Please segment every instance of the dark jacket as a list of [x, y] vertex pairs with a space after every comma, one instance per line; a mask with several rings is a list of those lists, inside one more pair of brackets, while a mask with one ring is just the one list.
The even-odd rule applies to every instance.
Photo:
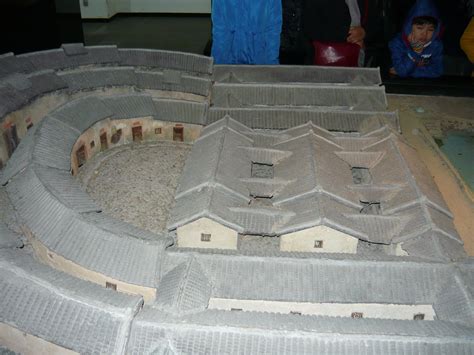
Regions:
[[213, 41], [212, 50], [212, 55], [216, 64], [278, 64], [282, 17], [281, 0], [213, 0], [212, 5]]
[[306, 37], [310, 40], [337, 42], [345, 42], [347, 38], [349, 29], [351, 24], [351, 18], [349, 10], [345, 0], [305, 0], [303, 10], [303, 26]]
[[[402, 32], [397, 35], [394, 39], [389, 42], [389, 46], [391, 53], [393, 66], [398, 75], [402, 77], [438, 77], [442, 75], [443, 69], [443, 45], [439, 36], [440, 32], [441, 24], [440, 18], [437, 10], [431, 0], [418, 0], [410, 11], [404, 24]], [[430, 44], [424, 48], [421, 53], [414, 52], [409, 42], [408, 37], [412, 30], [412, 24], [414, 17], [429, 16], [438, 19], [438, 24], [433, 36]], [[422, 61], [427, 64], [421, 66], [417, 65]]]

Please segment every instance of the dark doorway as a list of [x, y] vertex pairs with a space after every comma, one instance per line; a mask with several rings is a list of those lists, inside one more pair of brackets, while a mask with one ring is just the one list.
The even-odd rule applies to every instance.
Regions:
[[184, 128], [182, 127], [173, 127], [173, 141], [179, 141], [183, 142], [184, 140]]
[[107, 133], [105, 132], [100, 135], [100, 150], [103, 151], [107, 149], [108, 148]]
[[86, 156], [85, 145], [83, 145], [77, 149], [76, 154], [77, 166], [80, 167], [86, 162]]
[[136, 142], [142, 141], [143, 137], [142, 131], [142, 127], [140, 126], [136, 126], [138, 127], [132, 127], [132, 133], [133, 141]]

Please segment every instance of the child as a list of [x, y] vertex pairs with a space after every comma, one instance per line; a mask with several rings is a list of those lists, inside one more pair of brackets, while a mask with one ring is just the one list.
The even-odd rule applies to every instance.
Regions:
[[433, 3], [429, 0], [417, 0], [410, 12], [404, 25], [403, 32], [399, 34], [389, 43], [392, 59], [392, 67], [389, 73], [403, 77], [421, 77], [432, 78], [441, 76], [443, 72], [443, 66], [442, 62], [443, 52], [443, 45], [439, 36], [441, 24], [437, 11]]

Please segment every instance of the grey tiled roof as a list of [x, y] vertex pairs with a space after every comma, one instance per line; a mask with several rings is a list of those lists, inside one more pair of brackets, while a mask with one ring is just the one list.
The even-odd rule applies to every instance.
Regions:
[[243, 154], [235, 154], [241, 146], [251, 146], [252, 140], [244, 135], [231, 129], [226, 127], [207, 135], [207, 132], [213, 127], [206, 127], [203, 131], [201, 137], [196, 140], [193, 146], [193, 150], [188, 158], [183, 172], [180, 178], [178, 187], [176, 193], [177, 198], [197, 189], [207, 186], [212, 186], [216, 183], [228, 189], [230, 193], [235, 193], [246, 199], [249, 195], [245, 184], [238, 179], [244, 177], [250, 177], [250, 172], [251, 166]]
[[[51, 116], [74, 129], [81, 133], [86, 130], [97, 122], [113, 116], [113, 112], [102, 100], [94, 96], [86, 96], [86, 97], [67, 103], [51, 113]], [[79, 134], [76, 138], [79, 138]]]
[[113, 112], [112, 119], [124, 119], [140, 117], [148, 117], [146, 116], [156, 117], [157, 113], [151, 96], [138, 94], [130, 94], [126, 95], [115, 95], [111, 97], [101, 98], [101, 101]]
[[157, 297], [153, 306], [167, 312], [182, 314], [192, 312], [197, 312], [206, 309], [208, 304], [211, 293], [211, 285], [208, 280], [201, 267], [193, 258], [186, 263], [180, 264], [164, 275], [162, 277], [158, 286]]
[[0, 78], [3, 78], [12, 74], [13, 73], [30, 73], [36, 70], [32, 63], [26, 58], [17, 57], [12, 53], [7, 53], [0, 55]]
[[306, 84], [234, 84], [214, 83], [212, 90], [212, 105], [219, 107], [241, 107], [264, 106], [309, 106], [330, 107], [348, 110], [354, 109], [361, 110], [378, 111], [385, 110], [387, 105], [384, 88], [379, 87], [323, 85], [325, 86]]
[[211, 74], [213, 69], [212, 63], [212, 58], [194, 54], [159, 50], [143, 49], [119, 49], [120, 58], [123, 65], [164, 68], [169, 69], [174, 69], [191, 72], [206, 74]]
[[70, 154], [77, 139], [82, 132], [53, 117], [46, 117], [41, 122], [38, 128], [35, 132], [35, 138], [33, 142], [33, 148], [32, 157], [34, 161], [42, 165], [64, 170], [70, 170], [71, 166], [70, 161]]
[[[146, 307], [134, 320], [128, 350], [130, 354], [152, 353], [166, 349], [169, 354], [185, 354], [189, 353], [204, 354], [238, 353], [259, 354], [292, 353], [345, 354], [379, 354], [384, 353], [405, 354], [410, 352], [424, 354], [469, 353], [474, 350], [474, 341], [471, 328], [446, 322], [411, 322], [388, 320], [345, 319], [290, 315], [261, 314], [241, 312], [210, 311], [178, 317]], [[184, 323], [186, 327], [178, 326]]]
[[[385, 244], [400, 243], [423, 236], [427, 244], [434, 235], [449, 239], [435, 242], [448, 245], [446, 253], [440, 247], [438, 253], [431, 252], [427, 247], [425, 257], [445, 260], [463, 258], [462, 243], [454, 227], [451, 215], [445, 209], [428, 201], [443, 201], [439, 193], [425, 175], [419, 178], [430, 196], [428, 200], [413, 178], [411, 169], [398, 149], [399, 145], [406, 146], [386, 125], [369, 135], [333, 133], [310, 123], [274, 133], [256, 132], [227, 116], [203, 129], [201, 136], [195, 143], [181, 176], [176, 195], [176, 203], [171, 213], [168, 229], [173, 229], [202, 217], [208, 217], [240, 233], [263, 235], [280, 235], [321, 225], [337, 230], [369, 242]], [[251, 167], [253, 162], [273, 165], [273, 179], [251, 178]], [[351, 167], [361, 167], [369, 169], [373, 182], [368, 184], [355, 185]], [[362, 214], [363, 203], [381, 203], [381, 214]], [[252, 204], [251, 196], [271, 196], [270, 206], [259, 206]], [[407, 244], [407, 248], [417, 256], [423, 256], [423, 250], [419, 250], [417, 242]], [[421, 176], [423, 169], [417, 165], [415, 173]]]
[[104, 46], [84, 47], [83, 44], [77, 43], [79, 44], [65, 44], [62, 48], [24, 54], [17, 56], [19, 58], [27, 58], [38, 70], [47, 69], [52, 69], [57, 70], [70, 68], [74, 68], [80, 66], [95, 64], [108, 64], [121, 62], [120, 60], [116, 46]]
[[233, 108], [212, 107], [209, 109], [208, 124], [215, 122], [227, 115], [251, 128], [270, 129], [286, 129], [304, 124], [309, 121], [325, 129], [346, 132], [351, 132], [359, 131], [361, 124], [370, 117], [375, 115], [382, 118], [392, 125], [394, 129], [400, 130], [398, 117], [397, 113], [391, 112], [349, 111], [337, 110], [333, 108], [319, 109], [315, 107], [309, 108], [301, 108], [297, 110], [293, 108], [260, 107], [242, 108]]
[[101, 208], [93, 201], [76, 179], [70, 173], [70, 172], [49, 167], [45, 167], [40, 165], [32, 164], [32, 166], [38, 178], [44, 186], [60, 203], [77, 212], [100, 212]]
[[37, 262], [29, 255], [14, 251], [0, 251], [0, 322], [10, 325], [25, 333], [33, 335], [68, 349], [81, 353], [97, 353], [120, 354], [124, 353], [130, 324], [133, 318], [140, 308], [143, 300], [139, 297], [129, 296], [111, 291], [94, 284], [74, 278], [45, 266]]
[[4, 117], [5, 115], [21, 108], [34, 99], [44, 94], [66, 88], [67, 84], [52, 71], [39, 71], [28, 75], [18, 74], [7, 77], [0, 85], [0, 117]]
[[154, 71], [136, 70], [137, 84], [140, 89], [146, 89], [170, 91], [175, 91], [194, 94], [204, 96], [208, 96], [210, 91], [211, 83], [211, 79], [186, 75], [182, 75], [178, 71], [178, 80], [174, 80], [177, 78], [171, 78], [164, 73]]
[[103, 87], [122, 86], [135, 86], [137, 82], [137, 78], [133, 67], [104, 67], [102, 68], [85, 68], [59, 73], [60, 78], [67, 83], [70, 91], [74, 91], [92, 89]]
[[378, 68], [348, 68], [332, 67], [310, 66], [286, 66], [282, 65], [278, 66], [230, 65], [214, 65], [213, 78], [216, 82], [235, 83], [306, 83], [329, 83], [348, 84], [355, 83], [358, 85], [377, 85], [381, 84], [380, 72]]
[[9, 248], [18, 248], [23, 246], [23, 242], [21, 241], [20, 236], [15, 233], [8, 228], [6, 224], [4, 224], [0, 219], [0, 249]]
[[165, 99], [154, 99], [153, 101], [156, 111], [156, 119], [163, 121], [180, 122], [203, 125], [205, 125], [207, 120], [208, 105], [205, 101], [204, 103], [179, 100]]
[[130, 233], [130, 229], [120, 228], [120, 233], [107, 220], [102, 227], [103, 220], [96, 219], [91, 224], [89, 218], [85, 218], [62, 203], [46, 188], [32, 167], [28, 168], [16, 177], [6, 186], [13, 204], [19, 215], [31, 231], [47, 248], [65, 258], [87, 269], [92, 270], [125, 282], [150, 287], [154, 287], [159, 269], [159, 261], [166, 246], [171, 242], [158, 234], [154, 240], [144, 233], [145, 238]]

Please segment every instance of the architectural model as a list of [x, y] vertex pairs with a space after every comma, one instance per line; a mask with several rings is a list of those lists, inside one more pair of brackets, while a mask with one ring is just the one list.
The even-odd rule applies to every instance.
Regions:
[[[111, 354], [302, 354], [470, 354], [474, 352], [474, 261], [466, 256], [452, 216], [426, 167], [400, 133], [397, 112], [386, 112], [386, 98], [378, 69], [272, 66], [215, 66], [209, 57], [174, 52], [65, 44], [60, 49], [20, 55], [0, 55], [0, 352], [12, 353]], [[159, 234], [147, 231], [110, 216], [84, 190], [76, 176], [91, 157], [115, 146], [146, 141], [164, 141], [193, 144], [178, 183], [166, 226]]]

